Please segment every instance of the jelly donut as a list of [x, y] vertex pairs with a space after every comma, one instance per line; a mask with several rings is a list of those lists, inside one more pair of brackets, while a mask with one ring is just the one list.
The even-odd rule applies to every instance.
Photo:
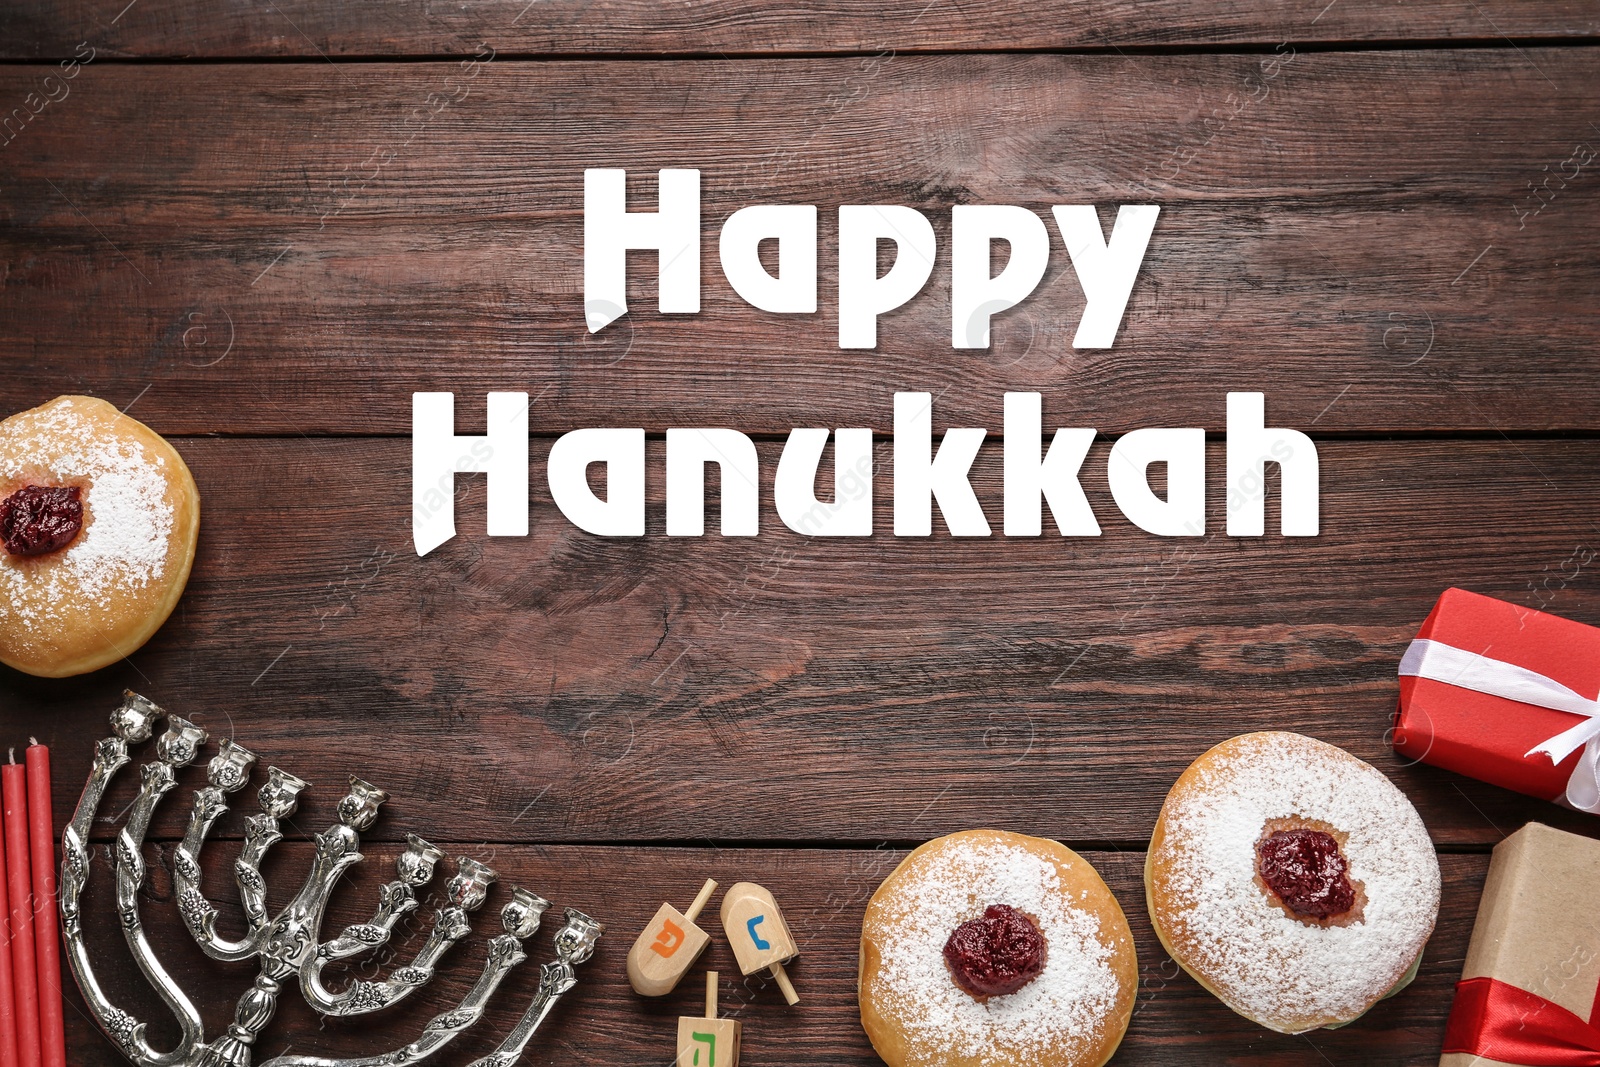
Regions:
[[101, 668], [137, 650], [168, 617], [185, 587], [194, 555], [199, 522], [199, 495], [192, 476], [178, 453], [156, 433], [102, 400], [81, 396], [65, 396], [0, 421], [0, 662], [34, 675], [63, 678]]
[[1294, 1033], [1346, 1024], [1410, 982], [1437, 919], [1441, 884], [1437, 857], [1423, 822], [1409, 801], [1380, 771], [1337, 747], [1293, 732], [1259, 732], [1236, 737], [1212, 748], [1184, 771], [1166, 798], [1147, 853], [1145, 876], [1149, 912], [1156, 933], [1174, 961], [1238, 1014], [1277, 1032]]
[[1131, 932], [1119, 904], [1089, 862], [1054, 841], [994, 830], [971, 830], [931, 841], [912, 852], [880, 886], [866, 908], [860, 947], [859, 1001], [862, 1023], [876, 1051], [890, 1067], [1100, 1067], [1114, 1054], [1128, 1026], [1137, 990], [1137, 963]]

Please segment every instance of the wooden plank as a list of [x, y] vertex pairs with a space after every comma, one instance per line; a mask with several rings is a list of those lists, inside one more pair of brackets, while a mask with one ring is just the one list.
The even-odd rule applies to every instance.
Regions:
[[[1117, 431], [1150, 424], [1220, 426], [1225, 390], [1263, 389], [1274, 421], [1324, 432], [1600, 431], [1594, 337], [1600, 326], [1600, 191], [1591, 164], [1566, 184], [1549, 178], [1600, 136], [1583, 117], [1600, 113], [1600, 90], [1588, 49], [1531, 49], [1300, 54], [1264, 81], [1259, 55], [960, 56], [615, 64], [490, 62], [437, 117], [425, 102], [462, 78], [457, 64], [89, 66], [5, 147], [0, 306], [0, 403], [10, 411], [70, 389], [105, 395], [169, 433], [408, 433], [411, 391], [517, 389], [539, 396], [534, 426], [543, 433], [590, 425], [727, 425], [767, 434], [817, 424], [887, 426], [892, 391], [911, 388], [937, 393], [955, 426], [990, 417], [1005, 389], [1043, 389], [1063, 423]], [[1037, 296], [999, 321], [992, 351], [951, 350], [946, 252], [926, 292], [884, 323], [877, 352], [837, 349], [833, 208], [840, 203], [907, 203], [929, 212], [945, 245], [952, 203], [1049, 204], [1159, 202], [1164, 212], [1114, 350], [1070, 348], [1083, 298], [1060, 247]], [[704, 312], [690, 318], [657, 315], [653, 266], [635, 273], [630, 317], [591, 337], [581, 315], [581, 185], [585, 166], [628, 167], [640, 208], [652, 205], [656, 167], [703, 168]], [[716, 231], [727, 214], [754, 201], [822, 205], [821, 312], [812, 316], [770, 316], [738, 301], [717, 268]], [[42, 82], [44, 67], [0, 69], [0, 100], [20, 100]], [[1550, 203], [1534, 216], [1531, 183], [1549, 181]]]
[[[409, 443], [398, 439], [316, 440], [181, 440], [205, 498], [201, 548], [188, 593], [163, 631], [128, 663], [70, 681], [4, 676], [8, 713], [56, 748], [57, 803], [66, 817], [119, 691], [128, 685], [314, 782], [304, 825], [326, 821], [347, 773], [362, 774], [395, 794], [378, 836], [420, 829], [443, 838], [567, 842], [910, 842], [971, 825], [1002, 824], [1088, 846], [1143, 842], [1171, 781], [1210, 744], [1249, 729], [1297, 729], [1341, 745], [1381, 767], [1412, 797], [1441, 845], [1483, 847], [1531, 818], [1580, 827], [1586, 817], [1425, 766], [1405, 766], [1386, 746], [1399, 655], [1441, 590], [1453, 584], [1600, 624], [1591, 502], [1600, 488], [1600, 443], [1591, 440], [1323, 442], [1323, 534], [1315, 539], [1227, 538], [1214, 490], [1204, 539], [1158, 539], [1131, 528], [1109, 502], [1104, 442], [1091, 451], [1082, 481], [1105, 529], [1102, 538], [962, 538], [891, 538], [889, 452], [881, 449], [872, 539], [808, 539], [784, 530], [767, 501], [778, 446], [762, 444], [763, 524], [759, 538], [667, 538], [662, 532], [660, 446], [651, 444], [649, 537], [614, 540], [583, 534], [559, 516], [544, 490], [545, 440], [535, 441], [532, 536], [485, 539], [480, 484], [462, 490], [457, 539], [421, 560], [409, 546]], [[972, 474], [976, 493], [998, 523], [1000, 456], [986, 446]], [[186, 791], [156, 821], [157, 834], [181, 835]], [[107, 801], [116, 811], [132, 797], [131, 771]]]
[[310, 58], [416, 54], [469, 54], [485, 40], [501, 51], [536, 54], [724, 55], [784, 52], [981, 51], [996, 49], [1095, 49], [1315, 41], [1449, 40], [1494, 41], [1600, 35], [1600, 17], [1583, 0], [1545, 0], [1537, 5], [1506, 0], [1436, 0], [1399, 6], [1375, 0], [1346, 0], [1333, 4], [1287, 0], [1168, 0], [1159, 4], [1117, 0], [1088, 7], [1066, 3], [1025, 4], [1012, 0], [954, 4], [913, 0], [885, 3], [845, 0], [794, 7], [743, 0], [706, 0], [671, 6], [636, 0], [585, 3], [574, 0], [488, 0], [468, 5], [435, 5], [416, 0], [399, 0], [380, 9], [295, 0], [260, 7], [221, 10], [203, 3], [123, 6], [126, 0], [16, 0], [0, 12], [0, 44], [6, 56], [28, 58], [68, 55], [84, 39], [115, 55], [149, 57], [290, 56]]
[[[290, 1048], [297, 1054], [370, 1055], [409, 1039], [434, 1012], [459, 1000], [482, 960], [481, 931], [498, 930], [497, 910], [512, 884], [526, 885], [562, 904], [577, 905], [609, 925], [596, 957], [580, 971], [580, 985], [558, 1006], [524, 1063], [566, 1063], [581, 1048], [612, 1064], [661, 1064], [671, 1053], [677, 1015], [692, 1014], [703, 987], [694, 979], [657, 1001], [639, 998], [628, 989], [623, 967], [628, 946], [664, 896], [688, 894], [707, 873], [728, 882], [743, 878], [759, 881], [777, 893], [802, 950], [790, 969], [803, 1000], [789, 1009], [768, 980], [740, 981], [727, 942], [718, 933], [700, 966], [722, 971], [721, 1012], [744, 1022], [745, 1062], [767, 1064], [877, 1064], [860, 1026], [855, 997], [859, 927], [866, 900], [904, 854], [896, 851], [648, 849], [465, 845], [456, 849], [487, 859], [502, 872], [502, 883], [475, 921], [479, 932], [445, 958], [433, 983], [410, 1003], [371, 1019], [319, 1023], [290, 985], [258, 1054], [261, 1060]], [[1086, 852], [1119, 899], [1132, 926], [1138, 950], [1141, 988], [1131, 1028], [1114, 1063], [1159, 1065], [1227, 1062], [1240, 1065], [1320, 1062], [1396, 1065], [1431, 1062], [1436, 1057], [1488, 862], [1485, 855], [1442, 855], [1444, 882], [1441, 918], [1414, 985], [1347, 1028], [1294, 1037], [1271, 1033], [1232, 1013], [1181, 972], [1160, 947], [1145, 912], [1140, 852]], [[142, 914], [176, 979], [194, 995], [212, 1034], [224, 1026], [255, 968], [207, 962], [188, 940], [170, 905], [170, 852], [154, 858]], [[449, 1061], [465, 1063], [490, 1051], [533, 994], [533, 967], [550, 958], [556, 912], [530, 943], [530, 959], [491, 1003], [485, 1021], [459, 1039]], [[116, 996], [144, 1019], [162, 1018], [158, 1006], [145, 996], [115, 928], [108, 893], [101, 893], [91, 930]], [[379, 882], [392, 875], [392, 847], [378, 847], [336, 896], [323, 936], [369, 915]], [[75, 1063], [95, 1067], [121, 1062], [80, 1012], [69, 1011], [69, 1043]], [[237, 908], [228, 904], [227, 845], [207, 857], [207, 886], [224, 911], [223, 929], [238, 930]], [[286, 883], [306, 868], [308, 846], [280, 845], [269, 884]], [[432, 919], [427, 911], [411, 922], [411, 939], [383, 949], [386, 970], [414, 950]], [[106, 884], [110, 864], [102, 847], [91, 876]], [[355, 973], [372, 978], [379, 968], [363, 965]], [[172, 1030], [170, 1022], [152, 1029], [152, 1036]]]

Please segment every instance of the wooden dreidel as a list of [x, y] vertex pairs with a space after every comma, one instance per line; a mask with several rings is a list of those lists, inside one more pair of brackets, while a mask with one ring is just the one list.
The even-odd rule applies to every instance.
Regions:
[[738, 1021], [717, 1019], [717, 994], [718, 972], [709, 970], [706, 977], [706, 1018], [679, 1017], [678, 1049], [674, 1067], [737, 1067], [743, 1025]]
[[663, 995], [673, 990], [710, 943], [710, 936], [695, 925], [695, 921], [717, 887], [717, 882], [708, 878], [686, 913], [680, 913], [668, 903], [664, 903], [637, 938], [627, 957], [627, 971], [630, 984], [639, 995], [652, 997]]
[[755, 883], [741, 882], [731, 887], [724, 896], [720, 913], [725, 932], [743, 974], [748, 975], [764, 969], [771, 973], [789, 1005], [797, 1004], [799, 997], [783, 966], [799, 954], [782, 914], [770, 892]]

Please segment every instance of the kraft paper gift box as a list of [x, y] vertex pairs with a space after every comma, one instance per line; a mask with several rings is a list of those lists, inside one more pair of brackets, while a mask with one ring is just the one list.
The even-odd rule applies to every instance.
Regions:
[[1600, 810], [1600, 629], [1453, 587], [1442, 594], [1402, 659], [1393, 745], [1398, 754], [1594, 814]]
[[1579, 1067], [1600, 1064], [1600, 874], [1600, 842], [1531, 822], [1495, 848], [1447, 1029], [1440, 1067]]

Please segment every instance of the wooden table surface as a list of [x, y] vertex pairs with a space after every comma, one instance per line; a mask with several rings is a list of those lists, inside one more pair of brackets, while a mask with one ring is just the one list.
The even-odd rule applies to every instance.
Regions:
[[[107, 713], [129, 686], [315, 784], [267, 876], [282, 901], [350, 772], [394, 794], [329, 924], [364, 916], [406, 830], [605, 921], [611, 931], [526, 1061], [664, 1065], [699, 984], [645, 1003], [624, 984], [626, 947], [662, 899], [684, 905], [704, 876], [774, 888], [801, 943], [796, 1010], [760, 982], [723, 985], [724, 1008], [745, 1023], [745, 1065], [875, 1064], [855, 1012], [856, 935], [866, 898], [909, 846], [964, 827], [999, 826], [1060, 839], [1092, 859], [1122, 901], [1137, 937], [1142, 988], [1118, 1064], [1433, 1064], [1492, 845], [1531, 818], [1594, 835], [1600, 823], [1393, 755], [1387, 744], [1398, 656], [1441, 590], [1454, 584], [1600, 625], [1600, 298], [1600, 8], [1588, 0], [1043, 0], [836, 0], [813, 9], [753, 0], [395, 0], [391, 3], [8, 0], [0, 16], [0, 412], [79, 392], [102, 396], [174, 439], [202, 487], [205, 524], [188, 594], [164, 629], [128, 662], [67, 682], [0, 674], [7, 745], [34, 734], [54, 748], [58, 820], [71, 810]], [[1415, 986], [1349, 1028], [1287, 1038], [1245, 1023], [1179, 971], [1152, 936], [1140, 887], [1143, 847], [1168, 785], [1215, 741], [1263, 727], [1306, 731], [1376, 763], [1414, 800], [1442, 853], [1444, 909]], [[664, 537], [659, 436], [671, 426], [728, 426], [756, 436], [767, 480], [791, 426], [890, 426], [893, 392], [933, 392], [936, 425], [990, 428], [971, 480], [996, 519], [1002, 393], [1041, 391], [1047, 425], [1098, 428], [1084, 480], [1105, 532], [1099, 539], [890, 537], [888, 438], [880, 448], [876, 537], [808, 540], [783, 528], [764, 488], [759, 538]], [[563, 520], [535, 476], [531, 537], [487, 540], [481, 478], [462, 479], [456, 540], [419, 560], [409, 533], [410, 393], [456, 391], [460, 432], [480, 432], [485, 391], [529, 392], [536, 473], [556, 435], [579, 426], [645, 426], [651, 437], [649, 537], [596, 539]], [[1082, 297], [1059, 245], [1038, 295], [998, 321], [989, 351], [949, 348], [948, 209], [956, 204], [1159, 203], [1163, 212], [1114, 349], [1071, 348]], [[658, 167], [701, 168], [706, 257], [702, 315], [657, 316], [652, 269], [629, 282], [636, 313], [591, 337], [582, 316], [582, 169], [628, 167], [642, 208]], [[1223, 398], [1237, 388], [1265, 392], [1270, 423], [1310, 431], [1321, 455], [1323, 533], [1313, 540], [1222, 535]], [[933, 218], [942, 254], [927, 291], [886, 322], [877, 351], [839, 350], [832, 306], [834, 206], [907, 203]], [[822, 216], [821, 313], [771, 316], [741, 303], [714, 266], [720, 220], [747, 203], [817, 203]], [[1207, 536], [1164, 540], [1135, 530], [1110, 504], [1104, 473], [1110, 437], [1144, 425], [1211, 429]], [[377, 1023], [320, 1022], [290, 994], [260, 1050], [361, 1054], [397, 1044], [463, 991], [482, 949], [474, 940], [419, 1000]], [[184, 802], [157, 817], [145, 918], [215, 1034], [254, 972], [201, 958], [171, 908], [170, 863]], [[116, 945], [103, 846], [89, 903], [118, 999], [163, 1018]], [[72, 993], [68, 1015], [73, 1064], [117, 1062]], [[219, 898], [240, 830], [230, 815], [206, 864]], [[483, 1029], [504, 1031], [533, 988], [523, 973]], [[449, 1063], [486, 1053], [490, 1037], [468, 1034]], [[737, 970], [719, 937], [708, 963]], [[75, 77], [45, 85], [74, 56]]]

